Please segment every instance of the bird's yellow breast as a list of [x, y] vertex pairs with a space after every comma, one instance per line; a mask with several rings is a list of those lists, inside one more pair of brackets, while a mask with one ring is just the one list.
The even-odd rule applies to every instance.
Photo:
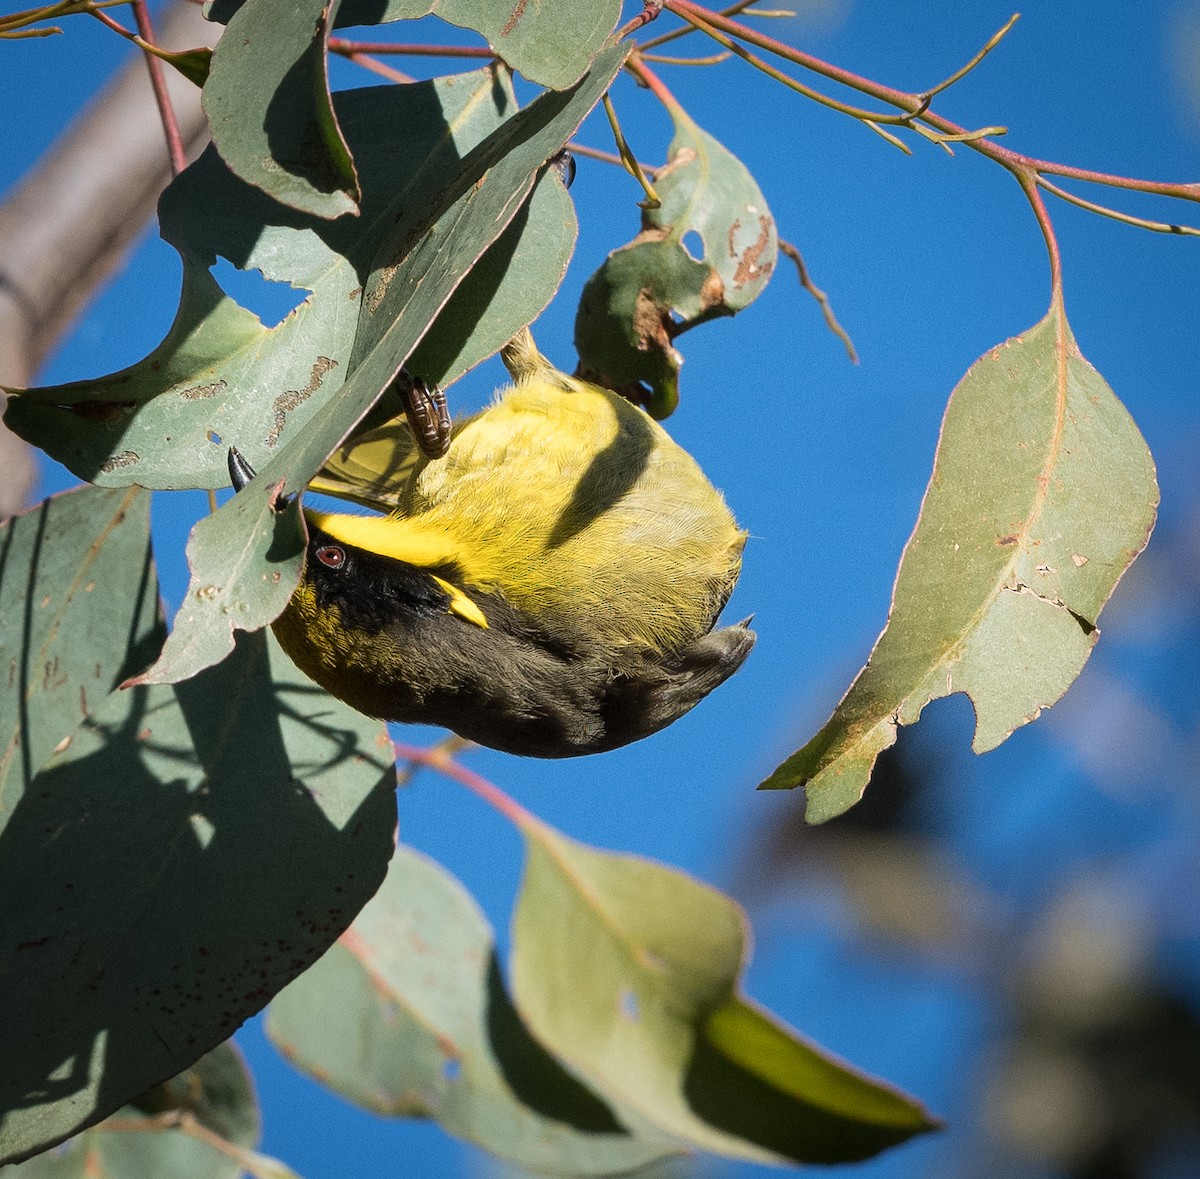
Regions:
[[377, 538], [370, 548], [426, 568], [455, 569], [463, 584], [502, 594], [518, 609], [558, 633], [621, 649], [675, 650], [708, 630], [736, 579], [744, 538], [723, 500], [694, 461], [656, 422], [617, 394], [557, 373], [518, 381], [489, 408], [459, 426], [444, 458], [406, 460], [401, 476], [387, 487], [394, 514], [370, 524]]

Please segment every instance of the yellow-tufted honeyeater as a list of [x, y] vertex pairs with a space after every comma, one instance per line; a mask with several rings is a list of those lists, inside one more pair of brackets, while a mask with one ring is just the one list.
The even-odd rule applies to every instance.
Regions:
[[[755, 640], [746, 623], [712, 629], [737, 579], [745, 536], [695, 461], [651, 418], [618, 395], [554, 370], [524, 332], [504, 353], [516, 380], [488, 409], [457, 424], [443, 458], [429, 458], [402, 416], [360, 436], [334, 454], [311, 487], [391, 514], [364, 516], [305, 510], [309, 539], [302, 581], [273, 630], [297, 666], [333, 695], [375, 718], [442, 725], [473, 741], [517, 754], [558, 758], [607, 750], [647, 736], [676, 720], [741, 666]], [[232, 451], [231, 472], [237, 488], [254, 472]]]

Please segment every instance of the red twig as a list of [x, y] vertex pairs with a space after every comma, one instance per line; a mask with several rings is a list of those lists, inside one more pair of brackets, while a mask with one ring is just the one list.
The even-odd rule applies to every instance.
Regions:
[[[178, 175], [186, 166], [186, 153], [177, 119], [166, 84], [162, 61], [152, 53], [146, 52], [145, 57], [166, 140], [173, 174]], [[147, 44], [156, 45], [153, 28], [145, 0], [133, 0], [132, 4], [139, 35]]]
[[480, 775], [459, 764], [447, 750], [439, 747], [423, 748], [394, 741], [393, 746], [396, 758], [432, 768], [462, 785], [488, 803], [517, 826], [522, 828], [541, 824], [538, 819], [498, 787]]
[[496, 56], [489, 47], [440, 45], [399, 44], [385, 42], [367, 42], [331, 37], [328, 42], [330, 50], [348, 56], [360, 53], [396, 55], [460, 57], [490, 59]]

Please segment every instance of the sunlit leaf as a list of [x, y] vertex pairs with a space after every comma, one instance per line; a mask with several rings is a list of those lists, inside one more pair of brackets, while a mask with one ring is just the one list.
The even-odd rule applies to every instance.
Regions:
[[677, 405], [681, 356], [672, 343], [680, 333], [711, 318], [732, 315], [757, 298], [772, 274], [777, 256], [777, 231], [762, 193], [744, 165], [676, 106], [669, 108], [676, 127], [668, 166], [657, 174], [654, 184], [662, 207], [644, 211], [641, 232], [633, 241], [614, 251], [584, 287], [575, 324], [575, 340], [583, 369], [603, 384], [642, 401], [640, 386], [649, 386], [648, 410], [656, 417], [667, 417]]
[[0, 1018], [6, 1061], [0, 1073], [0, 1159], [20, 1158], [99, 1120], [210, 1051], [328, 948], [379, 885], [391, 853], [395, 819], [394, 768], [385, 728], [325, 695], [301, 674], [263, 633], [241, 638], [232, 657], [183, 685], [112, 692], [55, 751], [19, 797], [10, 788], [0, 838], [0, 987], [6, 999]]
[[729, 898], [674, 869], [632, 856], [604, 852], [575, 843], [528, 815], [520, 823], [527, 842], [526, 870], [513, 924], [512, 980], [515, 1005], [537, 1038], [616, 1108], [630, 1127], [651, 1126], [687, 1146], [765, 1162], [831, 1162], [865, 1158], [934, 1125], [919, 1103], [846, 1067], [756, 1009], [737, 992], [746, 952], [745, 917]]
[[1081, 355], [1061, 309], [1053, 309], [1041, 323], [978, 360], [956, 388], [946, 412], [931, 482], [899, 569], [888, 623], [866, 665], [825, 727], [762, 785], [767, 788], [807, 787], [807, 819], [818, 822], [843, 812], [861, 796], [878, 753], [894, 743], [897, 725], [914, 723], [928, 701], [962, 690], [976, 707], [975, 751], [988, 751], [1057, 700], [1080, 672], [1097, 638], [1096, 619], [1122, 574], [1146, 545], [1159, 498], [1151, 456], [1132, 419], [1100, 375]]
[[517, 1164], [576, 1175], [623, 1173], [671, 1150], [634, 1137], [623, 1129], [605, 1103], [570, 1075], [529, 1036], [509, 1001], [495, 956], [492, 931], [475, 903], [458, 882], [432, 861], [401, 845], [396, 852], [384, 884], [335, 947], [271, 1002], [267, 1031], [283, 1053], [298, 1066], [361, 1107], [385, 1115], [435, 1118], [449, 1131]]

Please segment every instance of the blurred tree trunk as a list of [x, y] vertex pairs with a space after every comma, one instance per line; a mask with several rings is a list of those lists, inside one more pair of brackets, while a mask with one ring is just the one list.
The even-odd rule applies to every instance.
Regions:
[[[155, 210], [158, 196], [171, 178], [166, 142], [143, 56], [135, 51], [128, 63], [63, 132], [31, 170], [0, 200], [0, 385], [29, 386], [36, 371], [104, 282], [121, 266]], [[36, 477], [35, 451], [0, 426], [0, 519], [19, 511], [28, 503]], [[178, 0], [160, 13], [156, 39], [167, 48], [182, 49], [214, 44], [222, 28], [203, 20], [198, 4]], [[208, 137], [198, 89], [167, 65], [164, 71], [189, 159], [199, 153]]]

